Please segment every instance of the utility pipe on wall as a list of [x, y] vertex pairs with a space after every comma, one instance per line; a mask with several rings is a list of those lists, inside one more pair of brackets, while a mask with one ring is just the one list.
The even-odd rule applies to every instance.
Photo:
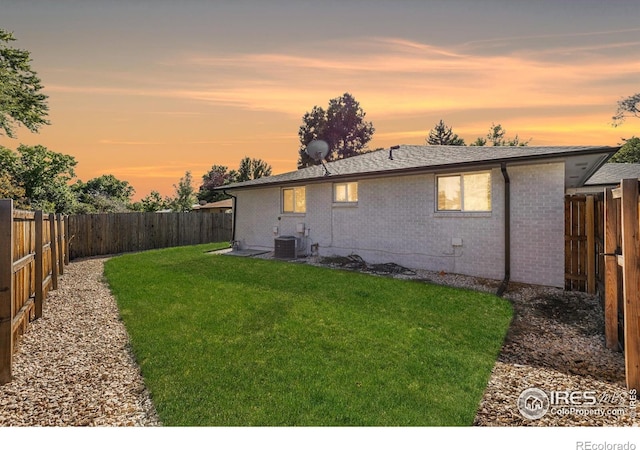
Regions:
[[232, 224], [232, 233], [231, 240], [232, 246], [234, 242], [235, 244], [236, 227], [237, 205], [237, 196], [230, 194], [225, 190], [223, 190], [223, 194], [227, 195], [232, 198], [232, 209], [233, 213]]
[[504, 274], [504, 278], [496, 294], [501, 297], [507, 289], [510, 278], [510, 254], [511, 250], [510, 245], [510, 179], [507, 170], [506, 163], [501, 163], [501, 171], [505, 182], [504, 197], [504, 238], [505, 252], [504, 259], [505, 263]]

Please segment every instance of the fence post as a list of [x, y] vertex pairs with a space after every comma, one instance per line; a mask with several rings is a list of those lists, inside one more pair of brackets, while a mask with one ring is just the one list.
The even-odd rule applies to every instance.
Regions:
[[622, 254], [624, 259], [623, 276], [624, 308], [624, 337], [627, 389], [640, 389], [640, 302], [638, 296], [640, 292], [638, 288], [640, 281], [640, 261], [638, 253], [639, 226], [638, 219], [638, 179], [624, 179], [621, 184], [622, 190]]
[[587, 266], [586, 270], [587, 280], [587, 293], [591, 294], [595, 294], [596, 290], [596, 273], [595, 262], [596, 258], [595, 235], [595, 209], [594, 196], [590, 195], [586, 197], [586, 232]]
[[604, 269], [605, 273], [604, 311], [605, 317], [605, 339], [606, 347], [612, 350], [618, 350], [619, 343], [618, 338], [618, 300], [619, 296], [618, 287], [618, 268], [617, 257], [615, 253], [617, 249], [617, 217], [616, 204], [614, 200], [611, 188], [605, 189], [604, 212], [604, 257], [605, 265]]
[[11, 382], [12, 374], [13, 340], [12, 324], [14, 313], [14, 304], [13, 300], [14, 290], [13, 257], [14, 248], [13, 229], [13, 200], [0, 200], [0, 384]]
[[43, 235], [43, 211], [38, 209], [35, 213], [35, 245], [36, 249], [35, 260], [35, 313], [36, 319], [41, 318], [43, 313], [43, 304], [44, 294], [43, 289], [44, 253], [43, 246], [44, 248]]
[[62, 214], [58, 213], [56, 216], [57, 224], [57, 233], [56, 240], [58, 247], [58, 262], [59, 274], [62, 275], [64, 274], [64, 231], [62, 219]]
[[49, 214], [50, 238], [51, 259], [52, 277], [52, 289], [54, 290], [58, 289], [58, 271], [57, 242], [56, 223], [55, 214]]
[[64, 238], [65, 236], [64, 243], [64, 263], [65, 265], [69, 265], [70, 261], [70, 257], [69, 253], [70, 249], [70, 233], [69, 216], [67, 215], [64, 219]]

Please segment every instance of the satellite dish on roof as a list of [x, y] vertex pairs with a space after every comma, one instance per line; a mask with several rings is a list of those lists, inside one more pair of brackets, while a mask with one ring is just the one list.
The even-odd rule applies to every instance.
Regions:
[[322, 163], [325, 172], [325, 176], [331, 175], [325, 164], [324, 161], [329, 152], [329, 146], [327, 142], [323, 140], [313, 140], [306, 145], [305, 151], [308, 156], [317, 162]]
[[329, 150], [329, 146], [327, 142], [323, 140], [312, 140], [307, 146], [305, 150], [306, 154], [311, 158], [319, 162], [323, 160], [328, 154]]

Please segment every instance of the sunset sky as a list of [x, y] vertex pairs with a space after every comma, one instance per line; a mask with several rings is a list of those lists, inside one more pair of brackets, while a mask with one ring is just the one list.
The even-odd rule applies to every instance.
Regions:
[[265, 159], [277, 173], [295, 170], [298, 153], [298, 129], [305, 112], [347, 92], [355, 96], [376, 128], [370, 149], [400, 144], [423, 144], [429, 131], [441, 118], [469, 143], [486, 133], [493, 122], [502, 124], [509, 135], [531, 140], [530, 145], [617, 145], [622, 139], [640, 134], [640, 119], [630, 119], [617, 129], [610, 126], [617, 100], [640, 91], [640, 2], [626, 0], [570, 1], [551, 0], [333, 1], [95, 0], [74, 1], [0, 0], [0, 27], [14, 33], [16, 47], [28, 50], [49, 98], [50, 124], [35, 135], [20, 127], [15, 140], [0, 135], [0, 145], [14, 149], [20, 144], [42, 144], [54, 151], [72, 155], [78, 160], [77, 176], [84, 181], [107, 173], [132, 183], [138, 199], [154, 189], [168, 196], [185, 171], [192, 171], [196, 190], [202, 177], [214, 163], [235, 168], [243, 156]]

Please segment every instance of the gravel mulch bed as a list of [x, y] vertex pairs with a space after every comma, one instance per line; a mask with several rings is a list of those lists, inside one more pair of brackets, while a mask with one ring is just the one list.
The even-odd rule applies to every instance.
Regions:
[[[116, 303], [102, 279], [104, 257], [74, 262], [67, 266], [58, 290], [51, 293], [44, 306], [44, 317], [31, 324], [14, 357], [14, 381], [0, 387], [0, 426], [150, 426], [161, 425], [128, 345], [128, 336], [120, 319]], [[603, 312], [597, 298], [585, 294], [511, 283], [505, 295], [514, 306], [514, 319], [490, 379], [474, 423], [478, 426], [638, 426], [638, 422], [629, 406], [629, 394], [625, 387], [623, 354], [605, 349], [603, 332]], [[496, 292], [499, 284], [495, 281], [450, 274], [407, 269], [390, 264], [373, 267], [356, 258], [350, 260], [307, 258], [295, 262], [358, 270], [382, 275], [468, 288], [486, 292]], [[526, 419], [518, 410], [518, 396], [532, 386], [546, 392], [576, 392], [580, 401], [589, 400], [578, 396], [586, 392], [597, 400], [593, 408], [582, 408], [580, 412], [568, 409], [579, 405], [551, 408], [541, 419]], [[271, 253], [258, 257], [271, 258]]]
[[60, 280], [59, 289], [50, 293], [43, 306], [43, 317], [31, 323], [14, 356], [13, 381], [0, 387], [0, 426], [155, 426], [159, 422], [136, 363], [129, 350], [128, 337], [111, 293], [102, 280], [104, 257], [74, 262], [65, 267], [65, 274]]

